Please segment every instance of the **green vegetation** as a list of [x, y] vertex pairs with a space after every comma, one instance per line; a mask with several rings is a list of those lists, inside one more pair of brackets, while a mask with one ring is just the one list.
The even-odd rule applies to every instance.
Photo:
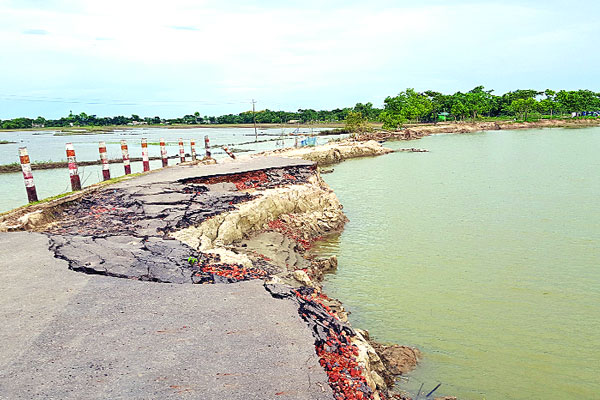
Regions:
[[117, 183], [124, 180], [133, 178], [141, 175], [145, 173], [143, 172], [139, 172], [141, 173], [135, 173], [127, 175], [120, 176], [118, 177], [112, 178], [108, 180], [96, 183], [95, 185], [104, 186], [102, 185], [107, 185], [115, 183]]
[[435, 122], [439, 114], [443, 112], [448, 113], [450, 118], [454, 120], [501, 119], [511, 118], [528, 121], [535, 119], [560, 117], [573, 113], [600, 111], [600, 94], [588, 90], [568, 91], [561, 90], [557, 92], [549, 89], [543, 92], [532, 90], [518, 90], [498, 96], [492, 94], [493, 90], [486, 90], [483, 86], [479, 86], [466, 93], [458, 92], [451, 95], [446, 95], [438, 92], [428, 91], [421, 93], [417, 92], [413, 89], [408, 89], [394, 97], [386, 97], [384, 109], [380, 116], [384, 129], [396, 129], [409, 122], [415, 123], [422, 122]]
[[187, 262], [188, 260], [188, 263], [192, 266], [198, 263], [198, 259], [193, 257], [188, 257]]
[[[465, 93], [445, 94], [431, 90], [419, 92], [409, 88], [395, 96], [390, 96], [385, 99], [383, 109], [373, 107], [372, 103], [357, 103], [354, 107], [338, 108], [331, 110], [300, 109], [295, 112], [266, 110], [256, 112], [246, 111], [237, 114], [230, 114], [218, 116], [202, 116], [197, 112], [179, 118], [165, 119], [158, 116], [150, 117], [131, 116], [99, 117], [85, 113], [73, 114], [54, 120], [41, 117], [0, 120], [0, 129], [27, 129], [60, 128], [58, 135], [75, 135], [93, 133], [106, 133], [118, 127], [128, 126], [153, 125], [177, 127], [218, 125], [222, 127], [244, 124], [251, 126], [255, 116], [257, 124], [286, 124], [292, 122], [307, 124], [340, 124], [349, 120], [352, 125], [357, 113], [368, 122], [382, 122], [384, 129], [396, 129], [407, 123], [436, 122], [440, 113], [446, 113], [449, 120], [508, 119], [529, 120], [533, 119], [562, 117], [573, 112], [579, 113], [600, 111], [600, 93], [587, 90], [565, 91], [520, 89], [497, 96], [481, 85]], [[369, 124], [361, 124], [365, 127]]]
[[[36, 161], [31, 163], [32, 170], [49, 169], [65, 167], [68, 163], [65, 161]], [[4, 164], [0, 165], [0, 173], [8, 173], [17, 172], [21, 171], [21, 164], [18, 162], [12, 162], [14, 163]]]
[[[186, 115], [180, 118], [165, 119], [158, 116], [141, 118], [135, 114], [130, 117], [121, 116], [111, 117], [99, 117], [85, 113], [75, 114], [70, 113], [69, 116], [54, 120], [41, 117], [35, 119], [27, 118], [17, 118], [9, 120], [0, 121], [0, 129], [12, 129], [61, 128], [61, 132], [57, 133], [58, 136], [76, 135], [107, 132], [114, 128], [127, 125], [131, 126], [164, 125], [170, 126], [179, 125], [187, 126], [204, 125], [224, 125], [253, 124], [253, 114], [251, 110], [237, 114], [230, 114], [219, 116], [206, 116], [202, 117], [198, 115]], [[363, 104], [359, 103], [353, 108], [349, 108], [317, 111], [312, 109], [301, 109], [295, 112], [264, 110], [256, 111], [256, 123], [261, 124], [282, 124], [291, 121], [298, 121], [302, 123], [325, 122], [343, 122], [350, 111], [360, 111], [371, 120], [376, 121], [381, 110], [374, 108], [371, 103]]]
[[15, 144], [16, 142], [9, 141], [5, 140], [0, 140], [0, 144]]
[[373, 131], [373, 129], [369, 123], [367, 117], [362, 114], [362, 112], [354, 111], [350, 111], [347, 116], [345, 122], [344, 131], [348, 132], [357, 133], [364, 133]]

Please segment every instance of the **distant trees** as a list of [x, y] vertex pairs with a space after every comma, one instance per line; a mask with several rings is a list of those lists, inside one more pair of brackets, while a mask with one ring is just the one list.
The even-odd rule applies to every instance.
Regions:
[[544, 116], [552, 118], [557, 114], [562, 115], [566, 113], [586, 111], [600, 111], [600, 94], [589, 90], [565, 91], [521, 89], [506, 93], [500, 96], [493, 95], [493, 90], [487, 90], [481, 85], [465, 93], [459, 92], [449, 95], [433, 91], [417, 92], [413, 89], [408, 89], [395, 96], [386, 98], [384, 102], [384, 109], [378, 117], [383, 123], [384, 129], [396, 129], [409, 122], [433, 122], [437, 120], [440, 113], [447, 113], [453, 120], [475, 120], [487, 117], [508, 117], [523, 120], [528, 120], [534, 115], [538, 118]]
[[[356, 103], [355, 107], [337, 108], [330, 110], [300, 109], [294, 112], [264, 109], [255, 112], [257, 123], [286, 123], [294, 119], [307, 124], [317, 122], [339, 122], [354, 121], [357, 113], [368, 122], [382, 122], [385, 129], [397, 129], [407, 123], [426, 122], [436, 122], [441, 113], [456, 121], [486, 118], [515, 118], [521, 120], [544, 117], [549, 118], [582, 111], [600, 111], [600, 94], [589, 90], [559, 91], [548, 89], [541, 91], [530, 89], [520, 89], [495, 96], [491, 90], [478, 86], [469, 91], [446, 94], [430, 90], [421, 93], [409, 88], [395, 96], [388, 96], [384, 101], [383, 109], [374, 107], [372, 103]], [[82, 112], [76, 115], [70, 112], [68, 116], [57, 119], [46, 119], [40, 116], [35, 119], [27, 118], [17, 118], [0, 121], [0, 129], [24, 129], [36, 127], [93, 126], [124, 125], [143, 122], [150, 124], [248, 124], [253, 122], [253, 111], [217, 116], [203, 116], [197, 111], [179, 118], [163, 119], [159, 116], [142, 118], [138, 115], [106, 117], [99, 117]]]
[[423, 93], [419, 93], [410, 88], [396, 96], [392, 97], [388, 96], [384, 102], [385, 106], [383, 111], [380, 115], [384, 129], [397, 129], [405, 123], [409, 121], [414, 122], [421, 122], [427, 120], [433, 112], [434, 106], [433, 102], [430, 97]]
[[2, 129], [22, 129], [31, 128], [33, 120], [29, 118], [17, 118], [10, 120], [2, 121], [1, 126]]

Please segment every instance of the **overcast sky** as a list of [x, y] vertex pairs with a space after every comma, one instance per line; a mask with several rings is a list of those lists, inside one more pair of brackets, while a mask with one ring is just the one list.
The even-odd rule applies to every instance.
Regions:
[[96, 0], [0, 0], [0, 119], [43, 116], [51, 118], [84, 111], [89, 114], [106, 115], [179, 116], [197, 111], [206, 116], [250, 110], [252, 97], [258, 101], [258, 108], [293, 110], [301, 108], [330, 109], [369, 101], [381, 107], [384, 98], [410, 87], [420, 90], [432, 89], [448, 93], [468, 90], [480, 84], [499, 93], [518, 88], [600, 89], [600, 12], [597, 1], [513, 0], [493, 1], [384, 1], [328, 1]]

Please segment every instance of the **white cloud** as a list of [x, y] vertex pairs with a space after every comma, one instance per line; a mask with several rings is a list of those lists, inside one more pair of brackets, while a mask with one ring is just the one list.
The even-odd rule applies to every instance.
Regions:
[[13, 62], [0, 66], [1, 75], [15, 77], [7, 87], [51, 94], [56, 91], [68, 92], [78, 96], [94, 95], [130, 99], [199, 98], [224, 102], [232, 97], [241, 101], [253, 97], [264, 98], [291, 106], [337, 107], [360, 101], [377, 101], [406, 87], [443, 85], [439, 90], [455, 90], [481, 83], [490, 86], [511, 84], [494, 78], [547, 67], [540, 58], [558, 46], [566, 47], [582, 36], [598, 37], [597, 23], [581, 21], [577, 26], [559, 11], [527, 2], [523, 4], [440, 2], [436, 5], [397, 6], [398, 2], [341, 2], [330, 5], [318, 3], [277, 3], [273, 6], [250, 6], [243, 2], [172, 0], [167, 2], [107, 0], [85, 1], [18, 2], [0, 1], [0, 48]]

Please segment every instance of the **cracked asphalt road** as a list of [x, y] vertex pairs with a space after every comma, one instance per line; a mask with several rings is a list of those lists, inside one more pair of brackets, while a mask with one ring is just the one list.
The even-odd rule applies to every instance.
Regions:
[[314, 350], [314, 340], [307, 325], [300, 320], [296, 306], [292, 301], [275, 299], [268, 294], [260, 280], [223, 285], [187, 285], [146, 282], [72, 272], [65, 261], [55, 258], [48, 249], [49, 241], [45, 234], [17, 232], [0, 234], [0, 272], [3, 280], [0, 298], [0, 399], [156, 399], [184, 398], [205, 399], [332, 399], [332, 393]]
[[[238, 203], [252, 200], [254, 196], [238, 189], [235, 184], [226, 181], [237, 178], [241, 172], [251, 179], [254, 172], [261, 171], [266, 180], [251, 183], [271, 187], [304, 182], [314, 173], [313, 164], [298, 160], [269, 157], [255, 161], [198, 167], [185, 165], [162, 170], [114, 185], [90, 194], [78, 201], [64, 207], [53, 225], [44, 230], [50, 235], [53, 250], [57, 256], [69, 262], [69, 266], [72, 270], [118, 277], [129, 277], [141, 280], [174, 283], [192, 283], [198, 270], [186, 261], [189, 256], [197, 257], [197, 252], [185, 244], [167, 237], [168, 233], [200, 223], [213, 216], [234, 209]], [[218, 182], [224, 178], [225, 182], [206, 183], [208, 177]], [[264, 174], [260, 168], [268, 168]], [[149, 177], [153, 177], [154, 181], [148, 182]]]
[[[85, 223], [60, 226], [67, 231], [44, 234], [24, 232], [0, 233], [0, 273], [3, 280], [0, 295], [0, 399], [158, 399], [331, 399], [333, 395], [314, 349], [314, 339], [309, 328], [299, 317], [297, 305], [291, 300], [273, 298], [265, 289], [261, 280], [215, 285], [176, 284], [190, 282], [186, 259], [191, 249], [178, 241], [164, 239], [159, 228], [169, 227], [190, 215], [190, 208], [177, 207], [176, 202], [190, 198], [178, 185], [190, 178], [261, 170], [265, 168], [310, 167], [313, 163], [280, 158], [264, 158], [243, 162], [203, 167], [181, 166], [166, 169], [114, 185], [101, 193], [124, 193], [125, 206], [117, 204], [108, 215], [125, 217], [103, 233], [103, 224], [92, 216]], [[199, 218], [212, 212], [212, 196], [232, 201], [237, 195], [229, 184], [214, 184], [208, 194], [196, 192], [190, 196], [198, 201]], [[160, 209], [173, 204], [172, 208], [163, 219]], [[95, 274], [90, 275], [71, 271], [68, 267]], [[138, 225], [140, 212], [147, 216]], [[72, 220], [81, 219], [82, 215], [72, 214]], [[166, 189], [170, 196], [162, 196]]]

